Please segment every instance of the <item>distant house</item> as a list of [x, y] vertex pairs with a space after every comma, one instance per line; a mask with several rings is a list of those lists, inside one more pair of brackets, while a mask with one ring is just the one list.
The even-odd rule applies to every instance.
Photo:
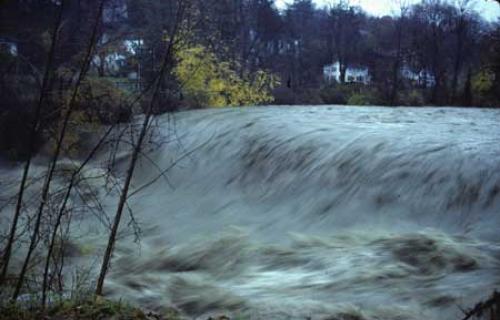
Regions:
[[93, 61], [94, 64], [98, 66], [105, 66], [106, 72], [113, 74], [117, 73], [125, 66], [126, 62], [126, 57], [124, 54], [117, 52], [106, 53], [104, 56], [95, 55]]
[[127, 39], [118, 41], [114, 41], [109, 34], [105, 33], [100, 40], [100, 45], [104, 47], [111, 43], [111, 50], [109, 49], [101, 52], [101, 54], [95, 54], [93, 61], [94, 65], [99, 66], [103, 66], [106, 70], [106, 72], [113, 74], [119, 73], [126, 64], [128, 57], [137, 55], [142, 49], [144, 45], [144, 41], [141, 39]]
[[18, 54], [18, 47], [16, 42], [4, 38], [0, 38], [0, 52], [4, 52], [9, 54], [13, 56], [17, 56]]
[[[369, 69], [366, 67], [355, 67], [347, 66], [345, 73], [345, 83], [360, 83], [367, 84], [371, 82], [371, 77], [369, 73]], [[336, 82], [340, 83], [341, 81], [340, 63], [338, 61], [333, 64], [327, 65], [323, 67], [323, 75], [326, 81], [331, 82]]]
[[103, 22], [107, 24], [117, 24], [125, 22], [128, 18], [128, 6], [126, 0], [110, 0], [107, 1], [103, 11]]
[[432, 87], [436, 85], [436, 80], [434, 75], [428, 70], [423, 69], [419, 71], [415, 71], [410, 68], [410, 67], [405, 65], [401, 68], [400, 73], [403, 78], [419, 86]]

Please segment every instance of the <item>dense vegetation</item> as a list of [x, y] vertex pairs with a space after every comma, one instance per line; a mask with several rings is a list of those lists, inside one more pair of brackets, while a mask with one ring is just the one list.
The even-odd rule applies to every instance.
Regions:
[[[197, 1], [191, 0], [183, 21], [170, 66], [161, 91], [161, 104], [155, 106], [155, 113], [178, 109], [214, 106], [268, 104], [428, 105], [499, 106], [500, 90], [500, 27], [498, 23], [485, 21], [474, 9], [474, 1], [456, 1], [426, 0], [410, 6], [402, 4], [397, 16], [374, 17], [345, 0], [320, 9], [310, 0], [296, 0], [280, 10], [272, 0], [220, 0]], [[134, 112], [140, 111], [141, 107], [131, 107], [132, 94], [147, 88], [159, 70], [162, 52], [170, 36], [177, 6], [175, 1], [143, 0], [134, 1], [108, 0], [105, 5], [98, 31], [95, 52], [84, 87], [79, 94], [78, 107], [70, 123], [127, 121]], [[0, 38], [2, 45], [0, 64], [2, 101], [0, 124], [4, 131], [0, 139], [0, 148], [15, 158], [25, 156], [27, 126], [33, 116], [33, 109], [45, 70], [59, 4], [54, 1], [3, 1], [0, 12]], [[54, 124], [61, 113], [58, 107], [68, 96], [68, 90], [77, 78], [80, 61], [99, 1], [70, 2], [65, 5], [61, 27], [56, 31], [58, 39], [50, 66], [50, 78], [45, 89], [49, 95], [45, 102], [52, 110], [43, 113], [42, 126]], [[367, 69], [371, 80], [367, 83], [354, 83], [346, 74], [349, 68]], [[339, 62], [340, 76], [337, 81], [325, 80], [323, 66]], [[416, 77], [426, 73], [433, 81], [421, 81]], [[46, 140], [48, 133], [44, 133], [40, 140]]]

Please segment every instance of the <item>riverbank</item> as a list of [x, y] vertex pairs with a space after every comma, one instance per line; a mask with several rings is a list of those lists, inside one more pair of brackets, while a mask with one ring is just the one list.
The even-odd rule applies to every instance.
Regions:
[[[114, 301], [101, 298], [89, 298], [84, 300], [67, 300], [56, 303], [45, 309], [39, 308], [30, 308], [28, 309], [17, 304], [4, 304], [0, 305], [0, 320], [37, 320], [41, 319], [48, 320], [102, 320], [106, 319], [119, 320], [180, 320], [187, 319], [174, 309], [167, 309], [160, 313], [148, 312], [122, 301]], [[459, 319], [479, 319], [500, 320], [500, 293], [495, 291], [488, 299], [477, 303], [474, 307], [462, 310], [464, 315]], [[215, 318], [210, 317], [206, 320], [230, 320], [231, 318], [223, 315]], [[337, 318], [337, 317], [327, 319], [333, 320], [354, 319], [346, 315], [346, 317]], [[355, 319], [362, 320], [365, 318], [360, 317]]]
[[142, 310], [122, 301], [114, 301], [101, 298], [88, 298], [83, 300], [65, 300], [55, 303], [44, 309], [40, 307], [28, 307], [17, 304], [6, 304], [0, 305], [0, 320], [38, 320], [42, 319], [47, 320], [95, 320], [99, 319], [128, 320], [179, 320], [183, 319], [178, 312], [172, 309], [168, 309], [160, 313], [155, 313]]

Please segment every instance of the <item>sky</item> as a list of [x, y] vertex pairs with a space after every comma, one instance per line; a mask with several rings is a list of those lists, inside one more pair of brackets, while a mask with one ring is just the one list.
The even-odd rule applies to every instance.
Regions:
[[[355, 5], [360, 5], [364, 10], [373, 15], [380, 16], [393, 14], [395, 12], [397, 7], [394, 0], [351, 0], [351, 3]], [[486, 20], [494, 21], [500, 18], [500, 5], [493, 0], [475, 0], [474, 9], [482, 15]], [[318, 6], [322, 6], [330, 4], [338, 1], [326, 0], [313, 0]], [[286, 3], [292, 3], [294, 0], [276, 0], [276, 3], [279, 8], [284, 8]], [[418, 0], [410, 0], [411, 2], [418, 3]]]

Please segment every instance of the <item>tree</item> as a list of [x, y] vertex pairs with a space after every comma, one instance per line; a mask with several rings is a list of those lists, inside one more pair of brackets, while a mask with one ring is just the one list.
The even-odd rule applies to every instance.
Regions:
[[215, 55], [202, 46], [198, 45], [193, 47], [182, 47], [177, 50], [177, 57], [178, 63], [174, 71], [181, 85], [181, 89], [185, 97], [190, 100], [192, 105], [200, 107], [206, 106], [213, 107], [248, 105], [255, 105], [272, 102], [273, 98], [270, 91], [278, 84], [278, 79], [273, 75], [260, 70], [253, 73], [244, 73], [240, 76], [232, 67], [231, 63], [218, 60]]
[[418, 58], [418, 64], [421, 70], [429, 70], [436, 82], [431, 89], [431, 93], [430, 102], [434, 104], [440, 104], [448, 101], [447, 81], [449, 74], [450, 59], [452, 50], [450, 46], [450, 36], [452, 29], [452, 18], [454, 10], [453, 6], [445, 4], [438, 0], [426, 0], [420, 4], [413, 6], [410, 12], [410, 17], [413, 30], [413, 50]]
[[149, 103], [139, 134], [137, 141], [133, 147], [131, 158], [127, 169], [124, 183], [121, 190], [120, 197], [108, 241], [97, 283], [95, 292], [97, 296], [101, 296], [103, 291], [104, 283], [110, 263], [113, 251], [115, 246], [117, 234], [124, 208], [126, 204], [131, 183], [137, 161], [141, 152], [143, 142], [146, 136], [153, 114], [155, 104], [157, 104], [160, 90], [164, 82], [165, 76], [171, 67], [173, 52], [179, 30], [182, 26], [186, 11], [189, 6], [189, 0], [176, 0], [176, 15], [162, 62], [161, 67], [152, 87], [152, 94]]
[[399, 78], [401, 67], [403, 60], [403, 41], [405, 24], [407, 13], [409, 8], [407, 2], [403, 0], [396, 0], [400, 11], [400, 15], [395, 25], [396, 51], [393, 67], [392, 91], [390, 99], [390, 105], [394, 106], [396, 103], [399, 85]]
[[330, 10], [330, 24], [331, 36], [333, 40], [333, 44], [334, 58], [339, 62], [340, 68], [340, 79], [343, 84], [346, 80], [346, 70], [348, 66], [355, 62], [359, 62], [359, 57], [356, 56], [361, 44], [361, 28], [362, 22], [365, 18], [362, 12], [359, 8], [350, 5], [348, 1], [341, 1]]
[[41, 192], [41, 199], [36, 214], [34, 226], [32, 233], [28, 250], [21, 269], [13, 295], [13, 300], [16, 300], [22, 288], [31, 257], [38, 243], [39, 231], [43, 214], [48, 201], [50, 188], [51, 184], [61, 152], [69, 121], [75, 105], [79, 90], [81, 84], [85, 78], [92, 58], [97, 37], [97, 33], [102, 13], [105, 0], [101, 0], [99, 7], [98, 7], [94, 25], [87, 48], [82, 60], [79, 75], [74, 87], [71, 98], [65, 111], [61, 129], [57, 137], [56, 149], [53, 154], [50, 161], [47, 175], [45, 178]]
[[455, 45], [451, 87], [450, 103], [454, 104], [458, 103], [457, 98], [458, 98], [457, 93], [459, 82], [459, 78], [467, 56], [466, 51], [468, 51], [467, 44], [472, 44], [475, 42], [473, 38], [472, 30], [474, 23], [474, 16], [471, 11], [472, 7], [472, 3], [471, 0], [458, 0], [456, 6], [456, 10], [453, 21], [453, 28], [455, 39]]
[[2, 270], [0, 276], [0, 287], [4, 283], [7, 273], [10, 261], [11, 253], [15, 238], [19, 219], [21, 214], [24, 194], [34, 151], [34, 145], [38, 134], [40, 134], [40, 127], [43, 108], [47, 98], [49, 86], [53, 69], [53, 65], [55, 54], [56, 46], [58, 39], [59, 29], [62, 22], [62, 17], [64, 10], [63, 2], [60, 6], [58, 14], [56, 18], [52, 32], [51, 46], [49, 52], [38, 100], [35, 109], [35, 114], [31, 126], [31, 130], [27, 158], [24, 167], [18, 194], [17, 199], [16, 206], [8, 239], [2, 258]]

